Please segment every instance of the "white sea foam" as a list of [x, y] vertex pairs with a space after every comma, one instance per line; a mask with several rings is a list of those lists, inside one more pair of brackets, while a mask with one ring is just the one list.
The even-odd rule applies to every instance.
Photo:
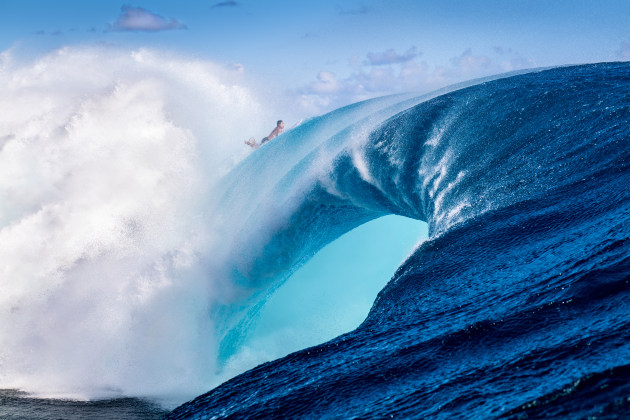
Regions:
[[211, 63], [148, 50], [126, 51], [94, 47], [65, 48], [25, 64], [7, 51], [0, 57], [0, 302], [0, 388], [18, 388], [33, 392], [87, 398], [116, 395], [161, 395], [177, 391], [189, 397], [215, 384], [214, 331], [208, 312], [213, 301], [225, 299], [231, 292], [204, 267], [204, 257], [214, 246], [207, 208], [212, 205], [212, 184], [246, 153], [241, 139], [267, 129], [271, 110], [263, 111], [254, 94], [236, 74]]

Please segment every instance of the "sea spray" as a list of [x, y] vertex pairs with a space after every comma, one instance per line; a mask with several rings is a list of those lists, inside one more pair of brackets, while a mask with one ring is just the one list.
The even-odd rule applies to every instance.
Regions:
[[273, 118], [238, 75], [211, 63], [147, 50], [125, 51], [98, 47], [65, 48], [25, 64], [5, 51], [0, 68], [0, 263], [0, 387], [77, 398], [91, 398], [118, 395], [156, 395], [180, 392], [186, 395], [207, 388], [215, 379], [214, 320], [207, 315], [212, 302], [230, 298], [224, 282], [220, 288], [204, 261], [215, 240], [206, 210], [212, 205], [214, 183], [247, 153], [240, 140], [250, 133], [262, 132]]

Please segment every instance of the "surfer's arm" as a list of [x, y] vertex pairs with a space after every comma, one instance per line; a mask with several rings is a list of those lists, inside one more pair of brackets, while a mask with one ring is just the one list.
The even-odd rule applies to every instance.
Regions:
[[274, 138], [282, 132], [282, 129], [278, 128], [280, 127], [275, 127], [277, 128], [274, 128], [267, 138], [270, 140]]

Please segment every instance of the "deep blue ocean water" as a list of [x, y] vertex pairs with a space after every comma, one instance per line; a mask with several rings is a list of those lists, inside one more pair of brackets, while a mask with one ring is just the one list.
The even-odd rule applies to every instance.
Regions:
[[7, 420], [82, 420], [86, 419], [95, 420], [110, 420], [115, 419], [124, 420], [156, 420], [162, 418], [168, 412], [153, 402], [132, 398], [109, 399], [97, 401], [82, 401], [58, 399], [35, 398], [23, 392], [12, 390], [0, 390], [0, 419]]
[[[390, 213], [427, 222], [430, 238], [415, 249], [380, 292], [366, 319], [358, 328], [329, 341], [261, 365], [226, 382], [169, 413], [168, 419], [251, 418], [571, 418], [630, 418], [630, 63], [605, 63], [543, 70], [484, 82], [433, 97], [381, 101], [377, 110], [366, 104], [352, 106], [309, 121], [252, 154], [234, 172], [234, 182], [225, 182], [225, 203], [243, 196], [238, 180], [247, 172], [276, 170], [284, 174], [262, 193], [286, 211], [281, 219], [258, 200], [262, 214], [274, 214], [274, 225], [258, 217], [244, 220], [243, 231], [265, 230], [249, 248], [252, 258], [234, 269], [234, 278], [273, 288], [275, 274], [297, 267], [321, 247], [356, 226]], [[224, 333], [220, 351], [226, 357], [235, 352], [248, 325], [246, 315]], [[324, 159], [327, 170], [305, 180], [312, 167]], [[304, 138], [321, 138], [318, 148], [306, 147]], [[368, 139], [356, 146], [357, 131]], [[293, 159], [283, 156], [289, 146]]]

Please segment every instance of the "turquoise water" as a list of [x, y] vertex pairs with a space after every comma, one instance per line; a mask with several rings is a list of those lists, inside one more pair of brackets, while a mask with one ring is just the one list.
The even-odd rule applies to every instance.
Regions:
[[366, 317], [378, 293], [387, 283], [398, 266], [409, 256], [415, 245], [428, 237], [426, 223], [400, 216], [388, 215], [371, 221], [354, 229], [326, 246], [280, 287], [268, 300], [260, 312], [257, 322], [245, 341], [245, 346], [267, 349], [278, 345], [282, 350], [277, 351], [280, 356], [324, 342], [358, 327]]

